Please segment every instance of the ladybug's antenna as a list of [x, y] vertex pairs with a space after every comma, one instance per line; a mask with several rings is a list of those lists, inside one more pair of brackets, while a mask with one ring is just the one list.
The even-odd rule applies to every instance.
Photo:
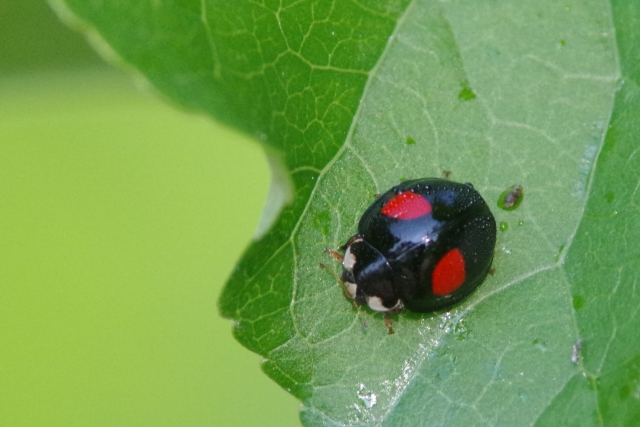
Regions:
[[[331, 274], [341, 287], [342, 285], [344, 296], [351, 300], [354, 306], [357, 310], [359, 314], [364, 315], [358, 303], [350, 296], [348, 294], [346, 290], [345, 283], [342, 279], [340, 279], [336, 273], [323, 263], [319, 263], [319, 267], [325, 270]], [[363, 318], [364, 327], [368, 326], [366, 319]]]
[[337, 274], [326, 265], [324, 263], [320, 263], [319, 266], [321, 268], [325, 270], [330, 273], [341, 286], [344, 286], [344, 282], [339, 278]]
[[[324, 252], [326, 253], [332, 258], [339, 262], [342, 262], [344, 258], [343, 255], [334, 250], [327, 248], [326, 247]], [[322, 268], [322, 263], [321, 266]]]

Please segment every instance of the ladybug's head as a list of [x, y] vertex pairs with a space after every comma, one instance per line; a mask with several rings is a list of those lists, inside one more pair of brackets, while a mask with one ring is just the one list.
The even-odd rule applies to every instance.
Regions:
[[360, 291], [358, 295], [358, 288], [353, 271], [357, 261], [356, 257], [351, 248], [354, 243], [363, 241], [362, 237], [356, 234], [350, 238], [343, 248], [345, 252], [341, 262], [344, 269], [342, 276], [342, 280], [345, 296], [355, 301], [359, 304], [365, 304], [366, 300]]
[[345, 252], [341, 262], [344, 268], [342, 279], [345, 295], [357, 303], [362, 305], [366, 304], [374, 311], [381, 312], [400, 313], [403, 308], [402, 302], [395, 293], [391, 268], [386, 259], [374, 248], [365, 241], [362, 235], [356, 234], [350, 238], [344, 247]]

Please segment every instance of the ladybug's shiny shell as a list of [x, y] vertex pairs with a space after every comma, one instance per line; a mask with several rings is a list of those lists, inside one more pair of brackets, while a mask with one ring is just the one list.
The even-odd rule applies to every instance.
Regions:
[[357, 233], [344, 245], [343, 272], [342, 278], [346, 294], [360, 304], [366, 304], [375, 311], [396, 313], [405, 308], [415, 312], [428, 312], [447, 307], [465, 298], [484, 280], [491, 266], [496, 239], [496, 222], [486, 203], [471, 184], [462, 184], [435, 178], [426, 178], [404, 182], [381, 195], [365, 212], [360, 220]]

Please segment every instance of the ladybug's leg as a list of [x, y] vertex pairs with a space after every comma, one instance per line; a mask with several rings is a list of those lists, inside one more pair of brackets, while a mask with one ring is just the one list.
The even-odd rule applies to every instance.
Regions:
[[[367, 315], [366, 313], [358, 303], [354, 300], [352, 300], [352, 302], [357, 311], [358, 315], [360, 318], [362, 322], [362, 324], [364, 328], [368, 328], [368, 324]], [[349, 299], [350, 297], [346, 292], [345, 290], [345, 294]]]
[[390, 334], [394, 334], [393, 325], [392, 321], [387, 312], [385, 312], [384, 315], [385, 323], [385, 327], [389, 328], [388, 329], [388, 333]]
[[[358, 311], [360, 313], [362, 313], [362, 311], [359, 304], [354, 300], [351, 300], [354, 306]], [[344, 295], [348, 298], [351, 299], [347, 293], [345, 288], [343, 288]]]
[[326, 253], [332, 258], [340, 262], [344, 261], [343, 260], [343, 255], [334, 250], [327, 248], [326, 248], [324, 252]]

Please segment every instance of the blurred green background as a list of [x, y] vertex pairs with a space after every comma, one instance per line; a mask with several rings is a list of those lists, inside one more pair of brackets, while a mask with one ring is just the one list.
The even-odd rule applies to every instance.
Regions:
[[298, 426], [297, 401], [261, 373], [257, 356], [244, 349], [232, 338], [230, 323], [217, 315], [217, 298], [234, 265], [251, 238], [267, 194], [269, 174], [261, 149], [249, 139], [198, 115], [181, 111], [149, 92], [136, 88], [132, 78], [104, 63], [79, 35], [63, 26], [43, 1], [0, 1], [0, 426]]

